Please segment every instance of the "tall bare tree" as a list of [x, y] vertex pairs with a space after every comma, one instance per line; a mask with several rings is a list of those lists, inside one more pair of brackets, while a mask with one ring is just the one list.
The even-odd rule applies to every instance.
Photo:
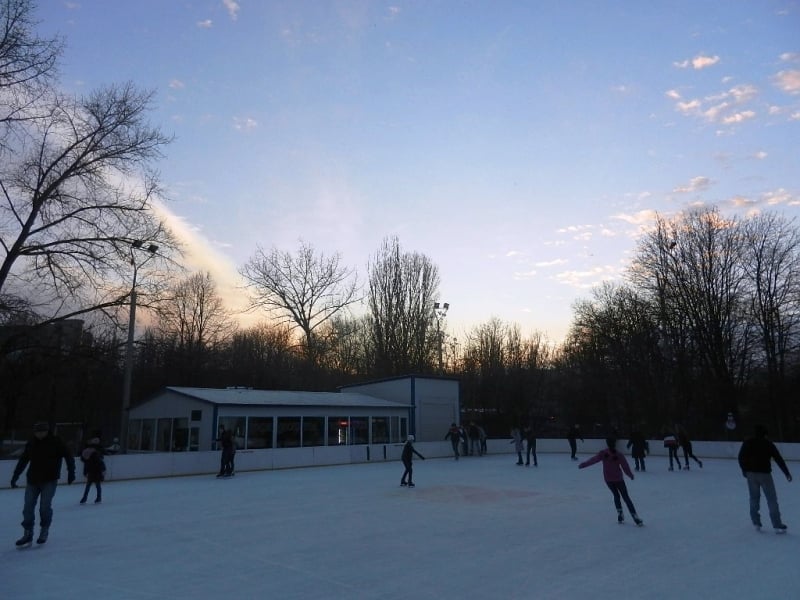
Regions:
[[316, 329], [359, 300], [358, 280], [355, 271], [341, 264], [341, 256], [338, 252], [330, 257], [316, 251], [311, 245], [301, 241], [298, 251], [294, 254], [274, 248], [267, 252], [258, 247], [255, 254], [240, 270], [252, 295], [254, 307], [260, 307], [277, 318], [277, 324], [286, 324], [300, 329], [303, 335], [302, 345], [307, 358], [312, 361], [316, 359], [317, 349], [314, 338]]
[[438, 349], [434, 325], [434, 302], [437, 298], [440, 280], [438, 269], [428, 257], [420, 253], [403, 251], [397, 238], [393, 237], [385, 239], [369, 268], [368, 298], [371, 338], [374, 349], [377, 373], [381, 375], [394, 375], [423, 371], [430, 365], [434, 348]]

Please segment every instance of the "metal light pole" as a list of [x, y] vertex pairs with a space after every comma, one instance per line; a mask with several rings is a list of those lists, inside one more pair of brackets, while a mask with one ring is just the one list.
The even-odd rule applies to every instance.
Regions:
[[[154, 244], [150, 244], [145, 247], [143, 241], [136, 240], [131, 243], [130, 251], [131, 255], [130, 261], [133, 268], [133, 279], [130, 296], [129, 322], [127, 335], [122, 406], [120, 437], [120, 452], [126, 453], [128, 448], [128, 431], [132, 376], [134, 339], [136, 305], [137, 295], [136, 289], [138, 269], [155, 256], [158, 246]], [[134, 250], [143, 250], [150, 254], [138, 265], [136, 264]]]
[[449, 303], [440, 304], [439, 302], [434, 302], [434, 310], [436, 318], [437, 330], [437, 336], [439, 345], [438, 352], [439, 374], [443, 374], [443, 333], [441, 330], [441, 322], [446, 316], [449, 307]]

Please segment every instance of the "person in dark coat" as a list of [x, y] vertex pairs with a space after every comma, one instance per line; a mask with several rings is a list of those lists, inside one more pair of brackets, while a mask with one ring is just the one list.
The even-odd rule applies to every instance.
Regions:
[[426, 459], [412, 446], [415, 439], [414, 435], [408, 435], [406, 443], [404, 445], [402, 452], [401, 459], [405, 469], [401, 479], [401, 486], [415, 487], [412, 477], [413, 475], [413, 455], [415, 454], [424, 461]]
[[16, 546], [24, 546], [32, 543], [35, 520], [35, 509], [39, 501], [40, 533], [36, 543], [42, 544], [47, 541], [53, 516], [52, 503], [61, 473], [62, 460], [66, 462], [68, 471], [68, 485], [75, 481], [75, 461], [64, 442], [50, 431], [49, 423], [37, 422], [33, 429], [33, 437], [28, 441], [12, 475], [11, 487], [16, 489], [18, 479], [27, 467], [25, 494], [22, 525], [24, 530], [23, 537], [16, 541]]
[[702, 470], [703, 465], [701, 460], [694, 455], [692, 449], [692, 444], [687, 430], [682, 426], [676, 423], [675, 428], [675, 432], [677, 436], [679, 444], [683, 451], [685, 464], [684, 469], [689, 471], [689, 458], [692, 458], [699, 466]]
[[673, 431], [666, 426], [663, 431], [663, 446], [668, 450], [669, 464], [669, 472], [674, 470], [673, 463], [673, 459], [677, 465], [679, 472], [681, 468], [680, 460], [677, 453], [679, 446], [679, 442], [677, 437]]
[[219, 436], [214, 440], [221, 444], [221, 449], [220, 470], [217, 477], [231, 477], [234, 472], [234, 463], [235, 449], [232, 431], [226, 429], [223, 425], [219, 425]]
[[455, 460], [459, 460], [459, 450], [460, 432], [458, 427], [456, 423], [452, 423], [449, 430], [445, 437], [445, 440], [450, 440], [454, 455]]
[[646, 471], [645, 464], [645, 457], [649, 452], [649, 443], [645, 438], [641, 431], [635, 430], [631, 432], [631, 433], [626, 447], [631, 450], [631, 456], [634, 460], [635, 464], [635, 471]]
[[782, 522], [776, 493], [771, 471], [771, 462], [773, 459], [790, 483], [793, 479], [785, 462], [777, 448], [767, 437], [767, 429], [761, 425], [756, 425], [753, 437], [743, 442], [738, 455], [738, 460], [743, 476], [747, 479], [750, 502], [750, 516], [753, 524], [757, 529], [761, 530], [760, 505], [760, 496], [762, 489], [766, 499], [772, 525], [776, 533], [785, 533], [788, 527]]
[[572, 460], [578, 460], [576, 455], [577, 451], [577, 439], [580, 439], [581, 442], [585, 442], [581, 435], [579, 425], [575, 424], [568, 430], [567, 435], [567, 439], [570, 447]]
[[86, 504], [89, 492], [92, 485], [96, 487], [96, 494], [95, 503], [101, 503], [102, 499], [102, 489], [101, 484], [105, 477], [106, 467], [103, 457], [104, 451], [100, 443], [100, 437], [94, 436], [81, 453], [80, 458], [84, 466], [84, 473], [86, 480], [84, 491], [79, 504]]

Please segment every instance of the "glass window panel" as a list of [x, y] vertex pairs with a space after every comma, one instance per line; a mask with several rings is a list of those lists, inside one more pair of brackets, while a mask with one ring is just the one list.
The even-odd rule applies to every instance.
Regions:
[[349, 418], [345, 416], [346, 417], [328, 417], [328, 446], [345, 445], [349, 444]]
[[251, 449], [272, 448], [273, 436], [273, 417], [250, 417], [248, 420], [248, 427], [247, 448]]
[[191, 420], [194, 422], [203, 420], [202, 419], [202, 411], [200, 410], [192, 410], [191, 413]]
[[156, 450], [160, 452], [164, 452], [169, 451], [171, 447], [172, 425], [172, 418], [160, 418], [157, 422], [157, 427]]
[[154, 447], [155, 419], [143, 419], [142, 422], [140, 450], [147, 451], [152, 451]]
[[173, 420], [173, 428], [172, 451], [187, 451], [189, 444], [189, 437], [188, 420], [185, 418], [177, 418]]
[[302, 445], [306, 447], [313, 446], [324, 446], [324, 417], [303, 417], [303, 434]]
[[301, 439], [301, 417], [279, 417], [277, 428], [277, 447], [299, 447]]
[[389, 435], [389, 421], [388, 417], [372, 417], [372, 443], [374, 444], [389, 443], [390, 440]]
[[352, 437], [352, 444], [368, 444], [369, 440], [368, 417], [365, 416], [361, 417], [351, 417], [350, 421]]
[[140, 450], [141, 428], [142, 423], [140, 419], [134, 419], [129, 421], [128, 430], [128, 449], [133, 450]]

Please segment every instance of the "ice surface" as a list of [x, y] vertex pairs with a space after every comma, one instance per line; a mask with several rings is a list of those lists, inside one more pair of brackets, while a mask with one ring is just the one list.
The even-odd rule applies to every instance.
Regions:
[[[788, 483], [778, 470], [773, 474], [788, 535], [774, 535], [763, 505], [764, 532], [757, 533], [750, 524], [746, 483], [733, 459], [704, 459], [704, 469], [668, 473], [666, 458], [655, 456], [627, 487], [646, 526], [637, 529], [626, 512], [626, 523], [618, 526], [611, 494], [603, 482], [600, 464], [580, 471], [566, 454], [540, 454], [539, 468], [515, 466], [515, 455], [414, 461], [415, 489], [400, 488], [401, 464], [397, 462], [241, 473], [226, 481], [207, 476], [105, 483], [103, 504], [78, 505], [83, 485], [59, 486], [54, 503], [54, 521], [47, 545], [20, 550], [13, 545], [19, 534], [24, 490], [0, 490], [0, 539], [5, 540], [0, 571], [0, 594], [3, 598], [60, 599], [140, 599], [185, 598], [290, 599], [321, 598], [374, 599], [615, 599], [628, 598], [777, 599], [800, 598], [800, 482]], [[796, 461], [789, 468], [800, 475]]]

